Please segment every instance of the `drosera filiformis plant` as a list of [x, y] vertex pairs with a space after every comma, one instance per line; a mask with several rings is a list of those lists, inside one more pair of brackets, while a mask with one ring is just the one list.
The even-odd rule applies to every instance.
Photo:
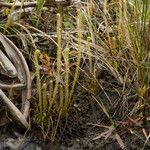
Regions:
[[57, 31], [58, 39], [57, 43], [58, 41], [57, 46], [57, 76], [56, 74], [57, 78], [55, 82], [53, 94], [51, 103], [49, 104], [51, 104], [49, 110], [51, 110], [51, 108], [55, 100], [56, 95], [58, 90], [60, 79], [61, 74], [60, 76], [61, 72], [61, 57], [62, 53], [61, 48], [61, 16], [58, 12], [57, 17]]
[[38, 101], [39, 113], [39, 118], [41, 122], [42, 120], [42, 113], [43, 115], [42, 110], [42, 100], [41, 85], [41, 80], [40, 73], [39, 60], [38, 62], [39, 58], [38, 60], [40, 54], [41, 54], [40, 50], [36, 50], [34, 53], [35, 66], [36, 72], [36, 79], [37, 89], [38, 97], [39, 103]]
[[81, 41], [82, 37], [81, 26], [82, 22], [81, 21], [81, 12], [79, 8], [77, 11], [77, 24], [78, 38], [78, 50], [77, 55], [78, 53], [77, 57], [76, 68], [73, 81], [70, 93], [70, 99], [71, 101], [75, 88], [78, 78], [80, 66], [81, 61], [82, 47]]

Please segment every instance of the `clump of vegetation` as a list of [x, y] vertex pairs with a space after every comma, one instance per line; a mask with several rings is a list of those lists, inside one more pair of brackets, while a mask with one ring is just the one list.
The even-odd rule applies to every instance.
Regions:
[[[38, 58], [40, 58], [41, 51], [37, 50], [34, 52], [36, 72], [37, 84], [37, 90], [39, 102], [38, 107], [39, 105], [38, 114], [38, 119], [41, 127], [43, 131], [43, 134], [45, 134], [45, 128], [47, 128], [47, 125], [51, 127], [54, 121], [52, 119], [54, 115], [57, 119], [56, 123], [54, 126], [56, 127], [52, 127], [52, 131], [51, 140], [53, 141], [55, 140], [55, 136], [60, 119], [63, 118], [68, 117], [68, 115], [70, 108], [72, 104], [72, 99], [77, 81], [78, 79], [80, 65], [81, 59], [81, 51], [82, 53], [81, 46], [81, 40], [82, 36], [81, 31], [81, 27], [80, 10], [78, 10], [77, 24], [78, 30], [78, 42], [79, 46], [77, 54], [78, 55], [76, 65], [75, 74], [73, 78], [74, 78], [72, 84], [69, 85], [69, 73], [70, 71], [69, 67], [70, 63], [69, 56], [69, 48], [65, 48], [64, 52], [62, 53], [62, 42], [61, 29], [62, 27], [61, 16], [58, 12], [57, 17], [57, 38], [58, 36], [57, 44], [57, 48], [56, 69], [56, 77], [54, 82], [53, 79], [49, 79], [48, 86], [45, 82], [43, 85], [41, 83], [40, 70]], [[65, 74], [64, 76], [64, 81], [60, 81], [61, 80], [61, 70], [63, 66], [62, 65], [62, 54], [63, 54], [64, 62], [64, 70]], [[69, 86], [70, 86], [71, 89], [69, 89]], [[48, 91], [47, 87], [49, 87]], [[42, 91], [43, 88], [43, 93]]]

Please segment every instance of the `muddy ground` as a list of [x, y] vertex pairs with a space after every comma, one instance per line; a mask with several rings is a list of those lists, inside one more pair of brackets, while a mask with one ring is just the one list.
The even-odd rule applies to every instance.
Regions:
[[[5, 106], [1, 103], [0, 122], [0, 150], [13, 150], [17, 149], [22, 150], [79, 150], [118, 150], [122, 149], [127, 150], [150, 150], [150, 143], [148, 139], [147, 144], [145, 144], [146, 139], [142, 131], [143, 126], [134, 125], [130, 125], [125, 122], [123, 122], [120, 113], [119, 105], [114, 105], [122, 101], [114, 88], [121, 89], [121, 86], [115, 84], [114, 79], [109, 76], [105, 75], [105, 79], [103, 74], [101, 80], [110, 80], [110, 82], [103, 82], [103, 90], [99, 88], [96, 94], [94, 95], [86, 91], [83, 92], [81, 89], [76, 89], [76, 95], [74, 103], [71, 111], [68, 118], [60, 121], [56, 138], [55, 142], [53, 144], [47, 139], [43, 140], [42, 137], [43, 137], [38, 126], [36, 124], [32, 124], [32, 131], [25, 132], [16, 125], [15, 124], [5, 110]], [[106, 136], [102, 136], [95, 140], [93, 139], [97, 137], [109, 129], [98, 126], [101, 125], [110, 126], [110, 122], [98, 104], [99, 100], [102, 100], [105, 104], [109, 103], [108, 96], [113, 104], [112, 110], [110, 107], [109, 113], [113, 116], [115, 121], [119, 123], [116, 125], [116, 129], [110, 135], [106, 134]], [[114, 135], [116, 135], [117, 133], [120, 137], [123, 144], [120, 144], [116, 139]], [[98, 101], [94, 100], [93, 97], [94, 96]], [[80, 95], [78, 91], [82, 91]]]

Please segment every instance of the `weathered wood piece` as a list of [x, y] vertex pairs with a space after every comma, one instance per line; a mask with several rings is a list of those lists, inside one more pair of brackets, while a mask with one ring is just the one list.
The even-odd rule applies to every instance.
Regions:
[[29, 113], [30, 103], [29, 101], [31, 97], [31, 79], [29, 69], [25, 59], [20, 51], [15, 45], [12, 41], [11, 41], [5, 36], [1, 33], [0, 34], [0, 40], [5, 49], [4, 49], [7, 54], [7, 55], [14, 65], [18, 73], [18, 77], [21, 83], [26, 85], [26, 88], [22, 90], [22, 112], [26, 119], [28, 118]]
[[21, 125], [21, 127], [26, 128], [30, 127], [29, 126], [28, 122], [26, 121], [25, 117], [20, 111], [10, 100], [4, 93], [0, 88], [0, 98], [4, 104], [5, 104], [12, 116], [13, 116], [15, 121]]

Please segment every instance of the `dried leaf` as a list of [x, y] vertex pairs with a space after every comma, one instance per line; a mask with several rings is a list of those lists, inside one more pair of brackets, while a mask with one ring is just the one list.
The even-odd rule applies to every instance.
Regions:
[[30, 105], [29, 100], [31, 97], [31, 81], [29, 69], [25, 60], [25, 59], [20, 51], [15, 45], [12, 41], [9, 40], [6, 36], [1, 33], [0, 34], [0, 41], [4, 47], [6, 49], [4, 49], [7, 55], [14, 65], [18, 73], [18, 77], [21, 83], [26, 85], [26, 87], [23, 91], [22, 89], [22, 107], [23, 111], [22, 109], [24, 116], [25, 114], [25, 118], [29, 117], [28, 116], [29, 110]]
[[120, 136], [118, 136], [120, 135], [116, 133], [115, 135], [115, 139], [116, 139], [122, 150], [123, 148], [124, 150], [125, 146]]
[[14, 78], [12, 77], [17, 77], [17, 71], [13, 64], [11, 62], [5, 55], [0, 48], [0, 73], [8, 76]]
[[112, 135], [113, 130], [114, 132], [114, 128], [110, 127], [109, 127], [108, 131], [102, 132], [101, 134], [91, 140], [96, 140], [101, 138], [104, 137], [105, 139], [105, 140], [109, 138], [110, 136], [111, 135]]
[[134, 119], [130, 117], [128, 117], [128, 121], [130, 126], [137, 126], [142, 127], [142, 122], [143, 124], [142, 119], [144, 119], [140, 117], [135, 119]]
[[[7, 54], [9, 58], [13, 63], [17, 70], [18, 74], [18, 78], [20, 79], [21, 83], [25, 83], [26, 77], [25, 71], [24, 67], [20, 61], [20, 58], [23, 59], [21, 61], [25, 61], [22, 55], [18, 48], [5, 36], [1, 34], [0, 35], [0, 40], [5, 49], [4, 50]], [[22, 58], [20, 57], [21, 56], [22, 56]]]
[[115, 129], [112, 127], [104, 126], [102, 127], [109, 129], [106, 131], [101, 133], [101, 134], [91, 140], [96, 140], [101, 138], [104, 137], [106, 141], [109, 137], [110, 138], [116, 139], [118, 143], [122, 150], [123, 148], [124, 150], [125, 146], [120, 136], [119, 135], [119, 134], [113, 132]]
[[146, 138], [148, 137], [148, 135], [145, 129], [143, 127], [142, 129], [143, 133]]

